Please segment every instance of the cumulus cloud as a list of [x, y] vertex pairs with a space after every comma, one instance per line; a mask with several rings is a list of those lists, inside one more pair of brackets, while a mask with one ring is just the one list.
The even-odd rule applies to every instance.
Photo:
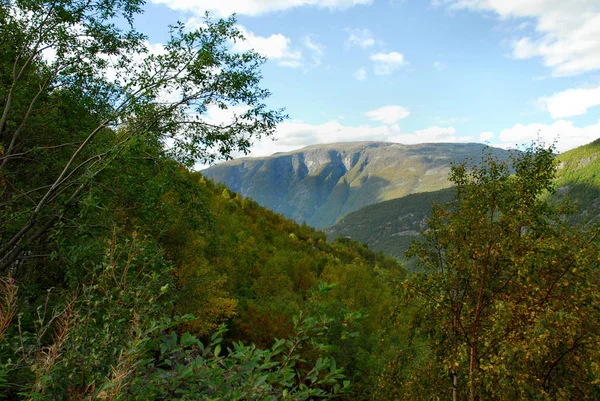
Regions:
[[394, 51], [387, 53], [376, 53], [369, 58], [374, 62], [374, 73], [377, 75], [391, 75], [405, 65], [404, 55], [400, 53]]
[[273, 34], [267, 37], [263, 37], [255, 34], [247, 30], [241, 26], [237, 27], [246, 39], [243, 41], [237, 41], [233, 47], [233, 51], [242, 51], [253, 50], [266, 57], [271, 60], [275, 60], [282, 66], [296, 68], [302, 66], [302, 51], [291, 48], [291, 40], [287, 37], [281, 34]]
[[224, 109], [212, 104], [207, 106], [206, 112], [203, 116], [203, 120], [209, 124], [218, 125], [227, 125], [233, 122], [236, 117], [241, 115], [247, 112], [250, 108], [246, 105], [240, 105], [232, 106], [226, 109]]
[[361, 68], [355, 71], [353, 75], [355, 79], [359, 80], [361, 81], [366, 79], [367, 77], [367, 72], [365, 68], [363, 67], [361, 67]]
[[353, 29], [349, 31], [349, 35], [346, 41], [348, 46], [358, 46], [362, 48], [368, 48], [374, 46], [376, 42], [374, 36], [369, 29]]
[[513, 19], [532, 19], [535, 27], [535, 36], [522, 36], [513, 42], [513, 54], [515, 58], [522, 59], [541, 57], [547, 67], [551, 68], [554, 76], [565, 76], [579, 74], [600, 69], [600, 8], [597, 0], [433, 0], [434, 5], [444, 4], [453, 9], [468, 9], [474, 11], [493, 12], [504, 20]]
[[424, 142], [471, 142], [475, 141], [474, 137], [468, 136], [460, 136], [456, 135], [456, 129], [452, 127], [444, 127], [434, 126], [421, 130], [417, 130], [415, 134], [417, 138], [425, 138]]
[[403, 132], [398, 124], [386, 125], [368, 125], [352, 126], [344, 125], [336, 120], [321, 124], [310, 124], [299, 121], [288, 121], [279, 125], [274, 141], [264, 140], [252, 147], [251, 156], [255, 157], [270, 155], [277, 152], [285, 152], [316, 144], [357, 141], [381, 141], [408, 144], [413, 144], [431, 142], [476, 142], [478, 138], [467, 136], [457, 136], [454, 127], [441, 127], [435, 126], [412, 132]]
[[410, 111], [403, 106], [395, 105], [388, 105], [377, 109], [371, 110], [364, 114], [371, 120], [385, 124], [396, 124], [398, 121], [407, 117], [410, 115]]
[[227, 16], [235, 13], [242, 15], [254, 16], [271, 12], [280, 11], [293, 8], [308, 6], [333, 10], [341, 10], [350, 8], [359, 5], [370, 5], [374, 0], [265, 0], [227, 0], [223, 1], [207, 0], [150, 0], [154, 3], [159, 4], [164, 4], [173, 10], [189, 12], [201, 15], [206, 11], [210, 11], [219, 16]]
[[305, 36], [302, 42], [304, 46], [311, 54], [312, 66], [317, 66], [321, 64], [322, 57], [324, 56], [324, 45], [323, 45], [317, 41], [316, 35], [310, 34]]
[[354, 141], [375, 140], [389, 138], [393, 133], [391, 128], [387, 126], [372, 127], [367, 125], [354, 127], [343, 125], [338, 120], [334, 120], [321, 124], [310, 124], [299, 121], [287, 121], [279, 125], [273, 141], [269, 140], [264, 140], [254, 145], [251, 151], [253, 157], [270, 155], [277, 152], [285, 152], [290, 151], [314, 144]]
[[267, 37], [257, 35], [242, 26], [236, 26], [244, 36], [245, 40], [236, 42], [233, 47], [233, 51], [242, 51], [253, 50], [266, 57], [270, 60], [275, 61], [279, 66], [292, 68], [309, 67], [315, 67], [320, 65], [325, 53], [325, 46], [319, 42], [316, 35], [312, 34], [307, 34], [299, 41], [299, 45], [293, 46], [291, 39], [281, 34], [273, 34]]
[[560, 120], [549, 125], [536, 123], [525, 125], [521, 124], [517, 124], [510, 128], [505, 129], [501, 131], [499, 137], [502, 146], [507, 147], [512, 147], [535, 140], [538, 138], [547, 143], [557, 142], [557, 150], [561, 152], [592, 142], [600, 136], [600, 120], [596, 124], [583, 127], [576, 127], [573, 122], [565, 120]]
[[434, 126], [410, 132], [404, 132], [398, 124], [363, 125], [355, 126], [345, 125], [336, 120], [332, 120], [322, 124], [309, 124], [302, 121], [288, 121], [280, 124], [275, 135], [275, 141], [265, 139], [251, 148], [251, 157], [264, 156], [279, 152], [285, 152], [316, 144], [357, 141], [381, 141], [408, 144], [449, 142], [453, 143], [462, 142], [483, 142], [496, 138], [491, 145], [512, 148], [530, 142], [539, 138], [547, 143], [552, 143], [557, 139], [557, 150], [561, 152], [586, 144], [598, 138], [600, 131], [600, 120], [596, 124], [583, 127], [576, 127], [573, 122], [561, 120], [549, 125], [543, 124], [517, 124], [512, 127], [502, 130], [498, 136], [491, 132], [483, 132], [478, 135], [459, 135], [453, 126]]
[[600, 86], [597, 87], [572, 89], [556, 93], [550, 96], [540, 98], [538, 101], [544, 109], [548, 111], [553, 119], [566, 118], [586, 114], [588, 109], [600, 105]]
[[482, 142], [486, 142], [493, 138], [494, 134], [491, 132], [481, 132], [479, 136], [479, 140]]
[[438, 124], [453, 125], [451, 124], [462, 123], [467, 123], [472, 121], [472, 117], [452, 117], [448, 118], [434, 117], [434, 119]]

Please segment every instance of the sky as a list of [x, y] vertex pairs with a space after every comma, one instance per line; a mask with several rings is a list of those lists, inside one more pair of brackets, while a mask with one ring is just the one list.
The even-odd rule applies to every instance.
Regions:
[[512, 147], [540, 138], [549, 144], [555, 141], [560, 152], [591, 142], [600, 137], [600, 0], [158, 0], [148, 0], [137, 26], [154, 46], [166, 42], [169, 23], [179, 20], [194, 25], [207, 10], [216, 18], [236, 13], [238, 26], [247, 39], [238, 50], [252, 48], [269, 58], [262, 68], [263, 78], [261, 85], [273, 92], [266, 105], [273, 108], [284, 107], [290, 118], [279, 126], [274, 140], [264, 139], [252, 147], [250, 156], [263, 156], [316, 144], [349, 141], [384, 141], [408, 144], [428, 142], [485, 142], [493, 146]]

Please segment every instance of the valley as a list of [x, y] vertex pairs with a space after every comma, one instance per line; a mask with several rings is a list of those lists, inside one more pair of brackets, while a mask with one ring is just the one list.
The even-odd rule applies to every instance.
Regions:
[[[4, 0], [0, 6], [0, 400], [227, 401], [367, 401], [600, 400], [600, 138], [600, 123], [594, 124], [600, 93], [576, 69], [599, 70], [599, 10], [589, 1], [574, 7], [550, 0], [490, 1], [252, 0], [243, 1], [115, 0]], [[545, 58], [542, 69], [518, 59]], [[519, 47], [513, 57], [507, 57], [506, 45]]]
[[[255, 200], [261, 205], [285, 216], [324, 230], [331, 240], [340, 237], [350, 238], [400, 260], [404, 260], [404, 253], [424, 228], [433, 203], [446, 203], [452, 201], [454, 192], [447, 177], [451, 164], [469, 160], [472, 165], [482, 158], [484, 146], [479, 144], [439, 144], [405, 145], [375, 142], [315, 145], [296, 151], [263, 158], [242, 158], [220, 164], [203, 171], [204, 175], [224, 184], [232, 190]], [[570, 218], [573, 222], [591, 224], [600, 217], [600, 139], [557, 156], [556, 193], [550, 197], [571, 200], [575, 209]], [[490, 147], [491, 154], [502, 159], [508, 157], [509, 151]]]

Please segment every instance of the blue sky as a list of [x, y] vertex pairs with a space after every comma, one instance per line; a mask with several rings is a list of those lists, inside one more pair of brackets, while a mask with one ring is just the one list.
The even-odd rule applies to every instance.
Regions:
[[253, 147], [252, 155], [256, 156], [291, 150], [312, 144], [344, 141], [377, 140], [405, 143], [436, 142], [485, 142], [505, 147], [528, 142], [539, 135], [548, 142], [557, 139], [560, 152], [600, 138], [600, 0], [219, 0], [150, 0], [137, 24], [153, 45], [166, 41], [167, 24], [180, 20], [193, 25], [207, 9], [216, 17], [224, 17], [235, 11], [247, 41], [239, 48], [253, 48], [270, 59], [263, 67], [263, 85], [273, 92], [268, 104], [275, 108], [284, 107], [291, 118], [279, 127], [275, 141], [264, 140]]

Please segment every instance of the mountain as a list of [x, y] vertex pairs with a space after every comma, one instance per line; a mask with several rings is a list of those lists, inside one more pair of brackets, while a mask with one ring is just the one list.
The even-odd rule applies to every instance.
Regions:
[[[421, 230], [426, 228], [426, 218], [430, 213], [432, 202], [445, 203], [453, 199], [453, 190], [449, 188], [441, 191], [414, 194], [365, 207], [345, 216], [325, 231], [330, 239], [341, 237], [348, 238], [367, 244], [372, 249], [381, 251], [391, 256], [402, 259], [405, 251], [413, 240], [417, 238]], [[591, 143], [566, 152], [557, 156], [556, 193], [552, 196], [558, 200], [567, 198], [575, 204], [575, 212], [570, 219], [575, 223], [594, 224], [600, 220], [600, 139]]]
[[[226, 185], [233, 191], [252, 198], [261, 205], [295, 220], [319, 228], [331, 226], [340, 217], [368, 205], [417, 193], [437, 190], [449, 187], [448, 175], [451, 163], [471, 158], [477, 160], [486, 146], [481, 144], [457, 144], [447, 143], [408, 145], [380, 142], [354, 142], [310, 146], [296, 151], [275, 154], [268, 157], [235, 159], [206, 169], [202, 174]], [[510, 152], [500, 149], [491, 148], [492, 153], [501, 158], [506, 158]]]
[[426, 227], [426, 218], [429, 216], [433, 202], [444, 203], [452, 201], [454, 196], [453, 187], [435, 191], [408, 195], [404, 197], [366, 206], [343, 217], [332, 226], [324, 230], [330, 239], [341, 237], [367, 244], [371, 249], [380, 251], [398, 259], [404, 259], [404, 252]]
[[600, 139], [591, 143], [566, 152], [557, 157], [558, 163], [557, 188], [556, 197], [561, 198], [566, 197], [574, 202], [578, 212], [573, 217], [574, 222], [591, 224], [598, 223], [600, 215]]

